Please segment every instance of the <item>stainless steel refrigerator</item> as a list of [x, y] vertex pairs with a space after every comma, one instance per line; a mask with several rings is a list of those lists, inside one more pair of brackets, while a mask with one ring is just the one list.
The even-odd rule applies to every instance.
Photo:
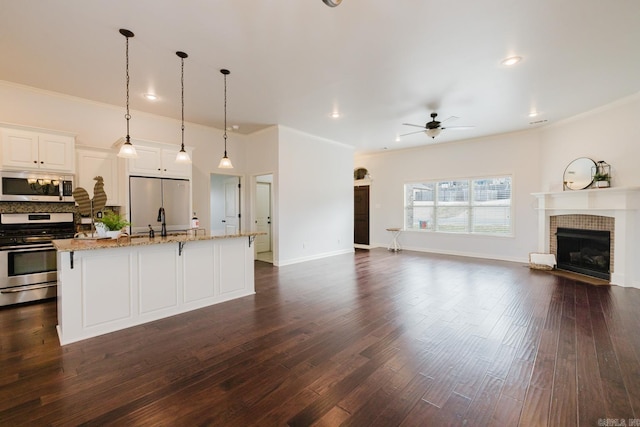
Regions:
[[164, 208], [166, 226], [167, 232], [190, 229], [191, 216], [190, 193], [190, 181], [186, 179], [177, 179], [131, 176], [129, 185], [131, 233], [138, 233], [148, 232], [150, 224], [155, 232], [159, 234], [162, 222], [158, 221], [160, 208]]

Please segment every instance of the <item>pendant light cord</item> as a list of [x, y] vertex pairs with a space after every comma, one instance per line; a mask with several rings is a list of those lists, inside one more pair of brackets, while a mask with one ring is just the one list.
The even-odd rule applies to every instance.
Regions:
[[181, 129], [182, 134], [181, 145], [181, 151], [184, 151], [184, 132], [185, 128], [184, 123], [184, 57], [181, 56], [181, 118], [182, 122]]
[[227, 74], [223, 74], [224, 76], [224, 136], [223, 134], [224, 140], [224, 144], [225, 148], [224, 153], [224, 157], [227, 157]]
[[129, 121], [131, 117], [129, 110], [129, 83], [130, 79], [129, 74], [129, 38], [130, 37], [126, 36], [126, 92], [126, 113], [125, 115], [127, 132], [126, 137], [126, 142], [128, 143], [130, 142], [129, 127]]

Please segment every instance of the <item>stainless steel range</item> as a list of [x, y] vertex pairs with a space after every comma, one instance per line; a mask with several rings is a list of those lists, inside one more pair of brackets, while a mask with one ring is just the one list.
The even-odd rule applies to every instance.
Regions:
[[0, 306], [55, 297], [57, 292], [56, 288], [57, 272], [56, 252], [51, 240], [72, 238], [74, 234], [74, 226], [73, 213], [1, 213], [0, 218]]

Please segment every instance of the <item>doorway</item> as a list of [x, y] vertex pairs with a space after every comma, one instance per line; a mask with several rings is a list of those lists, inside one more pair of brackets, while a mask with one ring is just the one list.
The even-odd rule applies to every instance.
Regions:
[[368, 248], [370, 243], [370, 237], [369, 233], [370, 225], [370, 186], [356, 186], [354, 189], [354, 246], [359, 247]]
[[272, 195], [273, 175], [269, 174], [256, 176], [255, 221], [256, 231], [261, 232], [266, 234], [256, 236], [255, 241], [256, 260], [273, 263], [272, 226]]
[[211, 174], [210, 179], [210, 224], [211, 234], [236, 234], [241, 232], [240, 210], [241, 190], [241, 178], [237, 176]]

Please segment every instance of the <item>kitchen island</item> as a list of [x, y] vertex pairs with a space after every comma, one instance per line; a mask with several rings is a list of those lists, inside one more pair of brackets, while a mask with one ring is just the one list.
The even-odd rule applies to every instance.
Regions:
[[245, 296], [254, 294], [254, 257], [253, 238], [263, 233], [243, 233], [232, 235], [206, 236], [180, 235], [150, 238], [145, 236], [126, 237], [117, 239], [69, 239], [52, 241], [57, 250], [58, 336], [63, 345]]

